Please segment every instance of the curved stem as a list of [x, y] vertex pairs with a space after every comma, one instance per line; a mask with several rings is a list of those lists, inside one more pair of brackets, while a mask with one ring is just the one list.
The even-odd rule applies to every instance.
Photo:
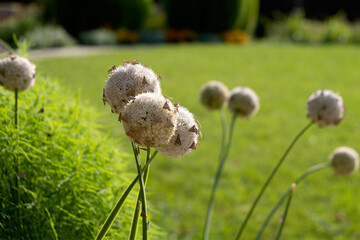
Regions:
[[279, 240], [281, 236], [281, 234], [285, 224], [288, 212], [291, 202], [294, 192], [296, 185], [297, 184], [293, 184], [290, 189], [291, 189], [290, 194], [288, 197], [288, 199], [284, 212], [282, 219], [281, 226], [280, 224], [279, 230], [277, 235], [276, 240]]
[[[232, 119], [231, 126], [230, 126], [228, 143], [226, 147], [226, 149], [222, 150], [219, 157], [219, 164], [215, 177], [213, 185], [209, 202], [208, 207], [203, 235], [203, 240], [207, 240], [209, 235], [212, 215], [215, 196], [216, 190], [221, 176], [222, 170], [223, 168], [228, 155], [229, 150], [231, 146], [234, 127], [236, 118], [236, 114], [235, 114]], [[223, 128], [225, 132], [225, 127], [226, 125], [224, 123]], [[223, 136], [225, 135], [224, 133]]]
[[[124, 203], [132, 189], [135, 185], [139, 178], [139, 175], [137, 175], [127, 188], [125, 190], [118, 201], [117, 202], [108, 216], [105, 222], [95, 238], [97, 240], [102, 240], [105, 236], [109, 230], [114, 221], [116, 217], [119, 213]], [[151, 162], [155, 157], [158, 152], [156, 149], [155, 151], [151, 156], [149, 160], [144, 166], [141, 171], [145, 171], [148, 166], [149, 166]]]
[[[260, 240], [261, 237], [265, 229], [273, 216], [277, 210], [281, 205], [286, 198], [290, 193], [291, 192], [291, 188], [289, 188], [281, 197], [269, 214], [263, 224], [256, 237], [256, 240]], [[314, 166], [310, 168], [297, 179], [296, 179], [294, 183], [297, 185], [308, 176], [322, 169], [329, 167], [331, 165], [327, 162], [326, 162]]]
[[227, 127], [226, 122], [226, 118], [223, 108], [220, 109], [220, 114], [222, 126], [223, 134], [222, 132], [221, 148], [219, 159], [220, 161], [221, 159], [221, 157], [225, 148], [226, 134]]
[[290, 151], [301, 136], [312, 126], [313, 122], [311, 122], [305, 126], [296, 136], [290, 144], [277, 164], [264, 184], [261, 190], [257, 196], [250, 209], [244, 221], [241, 226], [239, 231], [235, 239], [239, 240], [247, 224], [247, 223], [251, 216], [258, 202], [261, 198], [266, 189], [274, 176], [285, 159]]
[[143, 172], [141, 168], [141, 163], [139, 159], [139, 154], [137, 146], [132, 142], [132, 145], [135, 159], [138, 173], [139, 178], [140, 192], [140, 199], [142, 207], [142, 210], [141, 215], [143, 219], [143, 240], [147, 240], [148, 239], [147, 226], [147, 209], [146, 194], [144, 181], [143, 176]]
[[[140, 190], [138, 194], [138, 195], [134, 212], [133, 219], [131, 227], [131, 231], [129, 237], [130, 240], [132, 240], [136, 239], [137, 230], [138, 222], [140, 214], [141, 195]], [[144, 175], [143, 175], [145, 187], [146, 187], [150, 166], [148, 166], [144, 171]], [[150, 148], [147, 148], [147, 153], [146, 162], [147, 164], [150, 158]]]

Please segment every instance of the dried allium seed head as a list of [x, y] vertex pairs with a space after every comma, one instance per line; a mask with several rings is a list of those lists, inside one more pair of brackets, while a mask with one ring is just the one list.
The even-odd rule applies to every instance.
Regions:
[[172, 157], [179, 157], [184, 155], [188, 153], [192, 150], [197, 148], [198, 142], [198, 136], [200, 135], [200, 131], [194, 118], [193, 114], [191, 113], [185, 108], [181, 106], [178, 106], [177, 117], [178, 121], [177, 124], [177, 128], [174, 134], [169, 143], [162, 145], [157, 148], [158, 151], [165, 156]]
[[358, 170], [359, 166], [359, 158], [358, 154], [354, 149], [347, 147], [340, 147], [335, 149], [333, 153], [329, 156], [330, 163], [336, 175], [343, 176], [343, 177], [351, 175], [353, 173]]
[[307, 115], [312, 121], [316, 123], [321, 127], [332, 125], [336, 125], [340, 123], [343, 118], [345, 105], [341, 96], [334, 92], [330, 90], [319, 90], [309, 96], [307, 103]]
[[228, 99], [229, 94], [229, 90], [228, 89], [222, 82], [218, 81], [210, 81], [203, 85], [201, 89], [200, 96], [200, 102], [206, 107], [210, 110], [214, 110], [219, 109], [225, 104]]
[[112, 112], [116, 113], [120, 113], [128, 102], [130, 97], [134, 97], [141, 93], [150, 92], [158, 94], [161, 94], [160, 84], [155, 73], [149, 68], [137, 63], [129, 62], [111, 71], [111, 73], [108, 78], [107, 83], [104, 90], [104, 100], [111, 106]]
[[30, 87], [34, 86], [35, 82], [36, 74], [35, 65], [27, 59], [13, 54], [8, 54], [10, 55], [0, 60], [0, 84], [6, 89], [13, 91], [16, 89], [21, 92], [26, 90]]
[[256, 93], [251, 89], [247, 87], [235, 87], [230, 93], [228, 104], [229, 111], [238, 116], [248, 118], [256, 114], [259, 109], [260, 105], [259, 103], [259, 99]]
[[161, 95], [153, 93], [143, 93], [136, 96], [133, 101], [129, 102], [122, 111], [121, 116], [126, 135], [135, 143], [142, 146], [151, 147], [156, 147], [165, 144], [167, 144], [175, 132], [177, 124], [176, 110], [172, 103], [167, 99]]

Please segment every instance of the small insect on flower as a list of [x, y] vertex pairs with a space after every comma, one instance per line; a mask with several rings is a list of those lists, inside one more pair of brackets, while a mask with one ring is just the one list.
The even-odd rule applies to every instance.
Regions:
[[150, 147], [156, 147], [162, 145], [167, 144], [175, 132], [177, 124], [177, 118], [175, 108], [171, 102], [161, 95], [153, 93], [143, 93], [136, 96], [133, 101], [131, 101], [125, 106], [119, 118], [122, 120], [126, 135], [135, 143], [141, 146]]
[[342, 146], [344, 147], [339, 147], [335, 149], [331, 155], [329, 157], [330, 163], [333, 170], [338, 176], [342, 176], [343, 177], [348, 176], [357, 171], [359, 167], [359, 158], [358, 153], [352, 148], [346, 147]]
[[225, 103], [227, 102], [229, 95], [229, 91], [228, 89], [222, 82], [218, 81], [210, 81], [203, 85], [200, 92], [200, 101], [204, 106], [210, 110], [216, 110], [222, 108]]
[[345, 105], [341, 96], [338, 94], [330, 90], [319, 90], [309, 96], [307, 103], [307, 117], [311, 119], [312, 121], [316, 123], [321, 127], [332, 125], [337, 125], [342, 121], [344, 113]]
[[198, 136], [200, 135], [200, 131], [197, 126], [196, 122], [192, 113], [191, 113], [185, 108], [181, 106], [178, 106], [178, 110], [176, 114], [178, 119], [176, 132], [171, 139], [168, 144], [165, 144], [158, 147], [157, 148], [158, 151], [165, 156], [172, 157], [179, 157], [188, 153], [192, 150], [195, 150], [199, 143], [198, 140]]
[[259, 109], [260, 106], [259, 99], [256, 93], [251, 89], [247, 87], [235, 87], [230, 93], [230, 97], [228, 103], [228, 107], [230, 111], [238, 116], [248, 118], [256, 114]]
[[104, 99], [103, 101], [108, 103], [114, 113], [120, 113], [128, 102], [130, 97], [134, 97], [140, 93], [151, 92], [161, 94], [160, 84], [155, 73], [150, 69], [142, 65], [136, 60], [132, 61], [125, 61], [125, 63], [117, 68], [113, 69], [114, 67], [110, 69], [111, 71], [106, 84], [104, 92]]
[[26, 90], [31, 87], [35, 85], [36, 71], [36, 66], [26, 58], [21, 57], [11, 53], [8, 56], [0, 60], [0, 84], [6, 89], [13, 91], [16, 89], [20, 92]]

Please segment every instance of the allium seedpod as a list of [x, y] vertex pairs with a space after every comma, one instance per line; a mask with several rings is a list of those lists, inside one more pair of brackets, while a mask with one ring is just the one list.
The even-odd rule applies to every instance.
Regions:
[[170, 101], [161, 95], [153, 93], [143, 93], [136, 96], [133, 101], [129, 102], [124, 108], [120, 116], [123, 124], [126, 135], [135, 143], [141, 146], [150, 147], [157, 147], [168, 143], [171, 138], [174, 134], [176, 129], [177, 123], [176, 109]]
[[218, 81], [211, 81], [206, 83], [206, 84], [202, 86], [200, 94], [200, 101], [204, 106], [210, 110], [214, 110], [222, 108], [228, 99], [229, 94], [229, 90], [228, 89], [222, 82]]
[[16, 89], [20, 92], [26, 90], [31, 87], [35, 85], [36, 71], [36, 66], [31, 62], [27, 59], [13, 54], [9, 54], [8, 56], [0, 60], [0, 84], [6, 89], [13, 91]]
[[181, 106], [178, 106], [177, 117], [177, 127], [176, 131], [174, 135], [171, 139], [168, 144], [161, 145], [156, 149], [165, 156], [172, 157], [180, 157], [192, 151], [190, 150], [195, 150], [199, 143], [198, 140], [198, 136], [200, 135], [200, 131], [194, 118], [193, 114], [191, 113], [185, 108]]
[[312, 121], [316, 123], [321, 127], [332, 125], [337, 125], [342, 121], [344, 113], [345, 105], [341, 96], [338, 94], [330, 90], [319, 90], [309, 96], [307, 103], [307, 117], [311, 119]]
[[359, 158], [358, 154], [354, 149], [347, 147], [339, 147], [338, 149], [337, 147], [329, 157], [330, 162], [331, 166], [336, 174], [343, 177], [351, 175], [353, 173], [358, 170], [359, 166]]
[[238, 116], [248, 118], [256, 114], [259, 109], [260, 105], [259, 103], [259, 99], [256, 93], [251, 89], [247, 87], [235, 87], [230, 93], [228, 104], [229, 111]]
[[107, 83], [104, 89], [104, 96], [103, 100], [111, 106], [112, 112], [116, 113], [120, 113], [128, 102], [130, 98], [135, 96], [141, 93], [150, 92], [158, 94], [161, 94], [160, 84], [155, 73], [151, 69], [144, 66], [140, 64], [134, 60], [118, 67], [109, 69], [110, 73], [108, 78]]

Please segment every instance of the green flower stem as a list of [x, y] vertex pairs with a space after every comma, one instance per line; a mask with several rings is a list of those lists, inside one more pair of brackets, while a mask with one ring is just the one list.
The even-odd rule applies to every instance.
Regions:
[[[14, 201], [16, 210], [16, 217], [18, 224], [19, 229], [18, 231], [21, 236], [22, 232], [22, 222], [21, 209], [19, 205], [20, 201], [19, 186], [19, 180], [18, 176], [19, 172], [19, 160], [17, 154], [18, 153], [14, 153], [14, 167], [15, 171], [14, 180], [15, 184], [14, 195]], [[16, 131], [17, 129], [16, 133], [17, 137], [16, 144], [17, 145], [19, 137], [19, 126], [18, 105], [18, 90], [19, 89], [15, 88], [15, 95], [14, 116], [14, 124]]]
[[288, 199], [288, 200], [286, 205], [282, 219], [281, 226], [280, 224], [279, 230], [277, 235], [276, 240], [279, 240], [281, 236], [282, 231], [284, 227], [288, 212], [291, 202], [296, 185], [295, 184], [291, 186], [290, 196], [289, 194]]
[[251, 216], [257, 204], [258, 203], [269, 184], [281, 165], [287, 156], [290, 151], [301, 136], [312, 126], [313, 122], [311, 122], [305, 126], [296, 136], [290, 144], [277, 164], [266, 181], [258, 195], [252, 205], [245, 219], [242, 224], [238, 233], [235, 239], [238, 240], [241, 238], [242, 233], [246, 227], [247, 223]]
[[[134, 240], [136, 237], [137, 231], [138, 221], [140, 214], [140, 206], [141, 192], [139, 191], [138, 195], [134, 212], [133, 219], [131, 227], [131, 231], [129, 237], [130, 240]], [[145, 187], [146, 187], [150, 166], [148, 166], [144, 171], [144, 175], [143, 175]], [[150, 148], [147, 148], [147, 154], [146, 163], [148, 163], [150, 159]]]
[[143, 240], [147, 240], [148, 239], [147, 218], [147, 209], [146, 194], [144, 181], [143, 176], [143, 172], [141, 168], [141, 163], [139, 159], [139, 155], [137, 146], [132, 142], [132, 145], [134, 153], [136, 164], [138, 172], [140, 189], [140, 197], [142, 208], [141, 217], [142, 215], [143, 222], [142, 220], [143, 230]]
[[220, 160], [222, 155], [225, 148], [226, 133], [227, 127], [226, 122], [226, 118], [223, 108], [220, 109], [220, 114], [222, 126], [223, 134], [222, 132], [221, 148], [219, 159]]
[[[139, 175], [138, 174], [135, 178], [125, 190], [108, 216], [105, 222], [97, 235], [95, 239], [98, 240], [102, 240], [105, 236], [109, 230], [114, 221], [116, 217], [119, 213], [124, 203], [132, 189], [138, 181], [139, 177]], [[141, 171], [145, 171], [148, 166], [149, 166], [151, 162], [155, 157], [158, 152], [155, 149], [155, 151], [152, 155], [149, 160], [144, 166]]]
[[[216, 190], [221, 176], [222, 170], [226, 161], [232, 141], [233, 132], [236, 118], [237, 118], [235, 113], [234, 115], [230, 126], [228, 143], [226, 147], [226, 149], [222, 150], [221, 151], [219, 158], [219, 163], [217, 171], [215, 177], [213, 185], [209, 202], [208, 207], [203, 235], [203, 240], [207, 240], [209, 235], [212, 215], [215, 196]], [[222, 115], [223, 129], [225, 133], [226, 124], [225, 119], [223, 113]], [[225, 134], [223, 134], [223, 139], [225, 138]], [[226, 144], [222, 144], [223, 147]]]
[[[265, 229], [273, 216], [277, 210], [281, 205], [286, 198], [290, 193], [291, 192], [291, 188], [289, 188], [282, 196], [271, 211], [264, 222], [256, 237], [256, 240], [260, 240], [261, 237]], [[296, 180], [294, 183], [297, 185], [308, 176], [311, 174], [316, 172], [322, 169], [329, 167], [331, 165], [327, 162], [326, 162], [314, 166], [310, 168], [297, 179]]]

